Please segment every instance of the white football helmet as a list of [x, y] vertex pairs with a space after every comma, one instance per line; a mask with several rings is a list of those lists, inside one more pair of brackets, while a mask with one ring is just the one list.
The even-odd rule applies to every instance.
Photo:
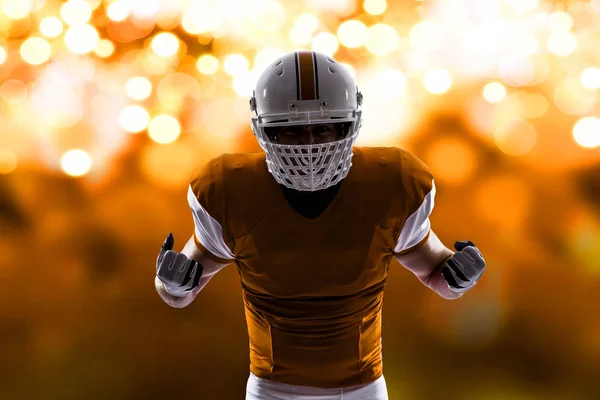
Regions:
[[[252, 129], [266, 155], [268, 169], [277, 182], [289, 188], [301, 191], [313, 191], [325, 189], [336, 184], [346, 177], [352, 164], [352, 149], [361, 125], [361, 111], [362, 95], [358, 90], [351, 75], [343, 66], [327, 55], [310, 51], [297, 51], [283, 56], [268, 66], [259, 78], [253, 96], [250, 100], [250, 108], [257, 114], [252, 119]], [[351, 122], [349, 131], [343, 139], [327, 143], [304, 145], [286, 145], [274, 143], [265, 132], [265, 127], [328, 123]]]

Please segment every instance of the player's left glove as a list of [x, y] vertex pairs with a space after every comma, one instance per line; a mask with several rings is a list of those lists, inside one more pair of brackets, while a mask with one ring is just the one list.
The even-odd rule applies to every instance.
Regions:
[[203, 266], [196, 261], [188, 258], [185, 254], [180, 253], [173, 250], [174, 238], [171, 232], [167, 237], [162, 246], [156, 262], [156, 270], [157, 276], [162, 282], [167, 293], [177, 297], [185, 297], [198, 285], [203, 272]]
[[442, 274], [451, 291], [458, 293], [463, 293], [472, 288], [482, 276], [486, 268], [486, 264], [482, 255], [473, 242], [469, 241], [458, 241], [453, 245], [457, 251], [451, 258], [446, 261], [446, 265], [442, 269]]

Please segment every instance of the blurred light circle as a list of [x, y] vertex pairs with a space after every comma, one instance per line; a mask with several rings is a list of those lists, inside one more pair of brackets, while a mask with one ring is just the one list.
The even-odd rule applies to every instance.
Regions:
[[102, 3], [102, 0], [86, 0], [90, 6], [92, 10], [96, 10]]
[[98, 42], [95, 49], [94, 48], [94, 53], [99, 57], [104, 58], [108, 57], [112, 55], [115, 49], [114, 45], [110, 40], [106, 39], [102, 39], [98, 41]]
[[239, 54], [231, 54], [225, 58], [223, 65], [226, 73], [232, 76], [240, 75], [248, 72], [249, 66], [247, 59], [243, 55]]
[[[18, 104], [22, 103], [26, 101], [28, 96], [28, 90], [26, 85], [20, 80], [11, 79], [6, 81], [0, 85], [0, 96], [6, 103], [13, 104]], [[1, 133], [1, 127], [0, 130]]]
[[524, 120], [514, 120], [503, 123], [499, 126], [494, 133], [494, 138], [496, 143], [500, 150], [509, 155], [514, 156], [518, 156], [526, 154], [532, 150], [536, 143], [537, 139], [537, 133], [532, 124]]
[[517, 55], [515, 56], [511, 56], [502, 61], [498, 67], [498, 72], [501, 79], [505, 84], [516, 87], [525, 86], [532, 82], [536, 73], [535, 64], [530, 57]]
[[127, 106], [124, 110], [122, 110], [119, 116], [119, 123], [123, 129], [129, 132], [135, 133], [143, 131], [148, 125], [150, 118], [149, 114], [146, 109], [137, 105]]
[[327, 55], [332, 56], [337, 50], [339, 46], [338, 41], [336, 36], [328, 32], [321, 32], [315, 36], [312, 40], [312, 50], [323, 53]]
[[63, 24], [61, 20], [56, 17], [51, 16], [45, 18], [41, 20], [40, 25], [40, 32], [45, 36], [51, 38], [57, 37], [62, 33], [63, 29]]
[[50, 44], [46, 39], [36, 37], [32, 37], [27, 39], [21, 44], [20, 51], [21, 56], [26, 63], [34, 65], [39, 65], [44, 63], [50, 58], [51, 54], [51, 48]]
[[425, 159], [428, 166], [434, 171], [436, 179], [448, 184], [461, 184], [467, 182], [473, 175], [476, 165], [476, 156], [474, 150], [462, 140], [454, 137], [445, 137], [434, 142], [426, 152]]
[[338, 63], [343, 66], [353, 78], [356, 78], [356, 73], [355, 68], [351, 65], [347, 63], [342, 63]]
[[572, 28], [573, 24], [573, 19], [570, 14], [563, 11], [556, 11], [551, 14], [548, 18], [548, 26], [551, 31], [556, 32], [563, 32], [563, 33], [568, 31]]
[[32, 10], [32, 0], [4, 0], [1, 2], [2, 6], [2, 11], [8, 18], [16, 20], [26, 18]]
[[94, 27], [85, 24], [70, 26], [65, 35], [65, 42], [69, 50], [77, 54], [86, 54], [93, 51], [97, 46], [99, 39], [98, 33]]
[[581, 119], [574, 125], [573, 132], [573, 137], [577, 144], [583, 147], [588, 148], [594, 148], [600, 146], [600, 119], [595, 117], [586, 117]]
[[140, 19], [148, 19], [156, 16], [160, 8], [160, 0], [128, 0], [128, 3], [130, 11], [134, 16]]
[[147, 98], [151, 94], [152, 90], [152, 84], [147, 78], [143, 77], [133, 77], [127, 81], [126, 86], [126, 91], [129, 96], [133, 99], [138, 100], [142, 100]]
[[7, 55], [6, 51], [1, 45], [0, 48], [0, 65], [4, 63], [6, 59]]
[[253, 69], [258, 70], [263, 70], [272, 63], [276, 60], [284, 55], [285, 53], [284, 51], [278, 48], [271, 47], [267, 47], [259, 51], [256, 55], [254, 59]]
[[18, 162], [17, 156], [12, 152], [8, 150], [0, 149], [0, 174], [8, 174], [13, 172], [16, 170]]
[[424, 79], [424, 83], [425, 87], [430, 93], [435, 94], [440, 94], [444, 93], [448, 91], [452, 85], [452, 78], [449, 72], [443, 69], [435, 69], [427, 72]]
[[547, 46], [550, 52], [558, 56], [567, 56], [574, 52], [577, 47], [577, 41], [575, 37], [572, 33], [568, 32], [558, 32], [551, 35], [547, 40]]
[[383, 69], [376, 75], [375, 80], [376, 90], [380, 100], [395, 100], [402, 98], [406, 90], [407, 83], [405, 75], [400, 70], [394, 69]]
[[65, 173], [71, 176], [77, 177], [82, 176], [89, 172], [91, 168], [92, 164], [92, 160], [88, 153], [82, 150], [78, 149], [73, 149], [68, 151], [62, 156], [61, 163], [61, 167]]
[[122, 1], [117, 0], [109, 5], [106, 12], [109, 19], [116, 22], [122, 21], [126, 19], [129, 15], [129, 9], [126, 4]]
[[346, 47], [351, 48], [357, 48], [365, 44], [367, 39], [368, 28], [363, 22], [356, 20], [349, 20], [342, 23], [339, 27], [337, 31], [337, 35], [341, 44]]
[[364, 10], [368, 13], [372, 15], [379, 15], [383, 13], [386, 9], [387, 8], [387, 4], [386, 0], [364, 0], [363, 5]]
[[554, 102], [559, 110], [568, 115], [582, 115], [587, 113], [592, 110], [596, 103], [597, 99], [597, 95], [595, 90], [585, 88], [581, 83], [580, 79], [571, 77], [555, 86], [554, 92]]
[[196, 38], [198, 42], [199, 43], [204, 46], [211, 44], [212, 41], [218, 37], [208, 34], [204, 34], [202, 35], [198, 35]]
[[484, 87], [483, 91], [483, 95], [486, 100], [491, 103], [498, 103], [502, 101], [506, 96], [507, 92], [505, 86], [498, 82], [490, 82]]
[[151, 139], [156, 142], [162, 144], [167, 144], [176, 140], [179, 136], [181, 132], [181, 127], [178, 120], [174, 117], [170, 115], [159, 115], [152, 119], [148, 127], [148, 133]]
[[90, 6], [87, 1], [81, 0], [69, 0], [61, 6], [60, 14], [62, 18], [67, 24], [72, 25], [83, 24], [87, 23], [90, 19], [92, 14], [92, 10]]
[[198, 18], [203, 14], [197, 14], [190, 12], [185, 12], [181, 20], [181, 26], [183, 30], [192, 35], [196, 35], [207, 31], [206, 27], [200, 22], [201, 18]]
[[207, 75], [212, 75], [217, 71], [219, 66], [219, 62], [217, 58], [210, 54], [204, 54], [198, 58], [196, 65], [197, 70], [201, 73]]
[[289, 37], [290, 41], [295, 44], [300, 45], [306, 45], [311, 42], [312, 38], [312, 33], [310, 30], [296, 26], [290, 30]]
[[585, 87], [589, 89], [596, 89], [600, 88], [600, 69], [592, 67], [591, 68], [587, 68], [582, 72], [580, 76], [581, 84]]
[[366, 48], [372, 53], [376, 55], [386, 55], [391, 53], [399, 46], [399, 36], [396, 30], [391, 26], [384, 24], [375, 24], [368, 29], [368, 35], [366, 44]]
[[284, 7], [276, 1], [268, 0], [263, 0], [255, 4], [255, 6], [251, 8], [250, 20], [256, 30], [266, 32], [271, 32], [273, 33], [279, 30], [283, 25], [285, 23], [286, 15]]
[[167, 32], [163, 32], [158, 34], [153, 38], [151, 43], [151, 47], [154, 53], [162, 57], [168, 57], [172, 56], [176, 54], [179, 48], [179, 41], [177, 37], [171, 33]]
[[426, 50], [432, 50], [438, 48], [442, 43], [444, 38], [444, 34], [440, 28], [439, 23], [431, 20], [425, 20], [416, 24], [410, 31], [410, 44], [414, 47]]
[[296, 26], [311, 33], [318, 28], [319, 22], [319, 21], [314, 15], [310, 14], [300, 14], [296, 19]]

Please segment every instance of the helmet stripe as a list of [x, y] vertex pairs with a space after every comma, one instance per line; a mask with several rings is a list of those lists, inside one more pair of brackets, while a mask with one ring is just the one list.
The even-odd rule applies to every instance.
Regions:
[[297, 61], [299, 65], [300, 89], [300, 100], [316, 100], [315, 75], [313, 52], [305, 51], [299, 51], [297, 54]]
[[316, 94], [316, 98], [318, 99], [320, 98], [319, 93], [318, 75], [317, 60], [317, 54], [314, 52], [312, 52], [314, 63], [315, 88]]
[[296, 52], [294, 56], [295, 64], [296, 80], [297, 96], [297, 100], [300, 100], [300, 84], [299, 67], [298, 56], [298, 52]]

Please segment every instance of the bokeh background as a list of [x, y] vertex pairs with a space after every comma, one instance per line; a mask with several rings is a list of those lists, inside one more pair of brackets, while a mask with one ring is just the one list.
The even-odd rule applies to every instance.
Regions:
[[222, 152], [260, 151], [250, 129], [249, 96], [262, 69], [281, 54], [298, 49], [313, 49], [332, 55], [353, 73], [364, 98], [364, 122], [357, 146], [399, 146], [414, 152], [434, 170], [438, 188], [437, 203], [432, 218], [433, 228], [449, 248], [455, 240], [473, 239], [488, 260], [488, 271], [476, 288], [458, 301], [444, 301], [395, 262], [390, 270], [384, 309], [384, 369], [391, 399], [600, 399], [600, 118], [600, 1], [484, 0], [395, 1], [375, 0], [89, 0], [0, 0], [0, 399], [243, 399], [250, 361], [239, 279], [233, 266], [222, 270], [186, 309], [169, 308], [156, 294], [153, 283], [155, 258], [166, 233], [174, 232], [178, 250], [190, 236], [194, 225], [185, 198], [191, 172]]

